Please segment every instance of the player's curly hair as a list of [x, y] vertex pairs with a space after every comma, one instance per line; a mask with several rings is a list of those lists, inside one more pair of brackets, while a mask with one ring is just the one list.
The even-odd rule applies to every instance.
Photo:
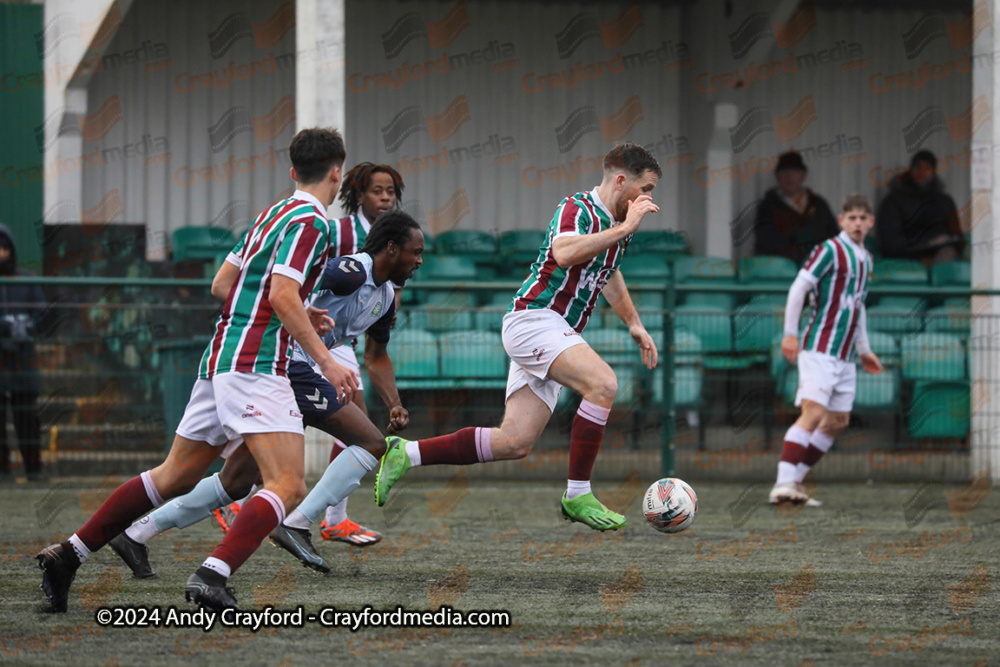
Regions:
[[352, 168], [344, 177], [339, 196], [343, 209], [350, 215], [354, 215], [358, 212], [363, 193], [370, 187], [373, 174], [378, 173], [384, 173], [390, 176], [395, 190], [397, 205], [402, 201], [402, 194], [404, 186], [401, 176], [393, 167], [385, 164], [374, 164], [370, 162], [362, 162]]
[[387, 211], [381, 214], [372, 225], [361, 251], [373, 256], [385, 248], [391, 242], [402, 248], [410, 238], [414, 229], [419, 230], [421, 225], [411, 216], [400, 210], [396, 209]]

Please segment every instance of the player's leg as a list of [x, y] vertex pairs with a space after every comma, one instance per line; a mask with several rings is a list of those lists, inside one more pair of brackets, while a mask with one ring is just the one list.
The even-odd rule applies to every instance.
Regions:
[[[385, 448], [385, 440], [379, 430], [352, 402], [339, 407], [329, 404], [327, 414], [318, 419], [314, 414], [304, 412], [306, 423], [355, 444], [348, 447], [330, 463], [321, 478], [302, 502], [272, 533], [272, 538], [306, 566], [324, 573], [331, 569], [312, 544], [310, 530], [312, 524], [322, 516], [327, 507], [338, 504], [359, 486], [363, 476], [377, 465], [376, 454], [381, 455]], [[372, 544], [381, 539], [381, 535], [373, 532], [371, 538], [352, 543], [361, 545]], [[326, 383], [332, 396], [335, 390]]]
[[598, 530], [615, 530], [625, 525], [626, 518], [601, 504], [592, 491], [590, 483], [593, 467], [600, 449], [608, 417], [618, 389], [617, 379], [612, 369], [589, 345], [579, 344], [564, 350], [549, 367], [549, 377], [562, 385], [570, 387], [582, 395], [582, 401], [571, 426], [568, 483], [562, 502], [562, 511], [565, 518], [582, 523]]
[[150, 514], [135, 522], [121, 534], [114, 538], [109, 545], [132, 571], [135, 578], [150, 578], [156, 576], [149, 563], [147, 543], [152, 538], [172, 528], [183, 529], [211, 516], [214, 510], [233, 502], [232, 498], [245, 496], [258, 474], [256, 462], [240, 439], [230, 444], [232, 452], [222, 451], [226, 461], [221, 472], [202, 479], [190, 492], [162, 505]]
[[500, 428], [468, 427], [447, 435], [411, 441], [393, 435], [386, 439], [388, 445], [377, 474], [375, 487], [377, 505], [383, 506], [393, 485], [412, 467], [447, 464], [454, 465], [466, 465], [491, 461], [521, 459], [528, 455], [548, 422], [558, 398], [560, 387], [556, 382], [531, 376], [519, 364], [511, 362], [509, 371], [505, 412]]
[[[329, 541], [343, 541], [360, 546], [375, 544], [383, 537], [375, 531], [363, 527], [347, 518], [347, 510], [348, 496], [338, 503], [327, 507], [320, 531], [322, 539]], [[351, 346], [343, 345], [330, 351], [336, 360], [354, 371], [358, 387], [351, 400], [367, 418], [368, 414], [365, 400], [363, 380], [355, 352]], [[331, 449], [330, 464], [348, 447], [348, 443], [335, 436]]]
[[193, 488], [218, 454], [218, 448], [205, 441], [194, 441], [177, 434], [171, 449], [164, 463], [131, 479], [116, 489], [88, 521], [65, 542], [47, 547], [36, 557], [44, 574], [42, 586], [55, 612], [65, 612], [69, 588], [80, 565], [95, 551], [101, 548], [136, 519], [169, 499], [185, 493]]
[[786, 432], [777, 472], [776, 482], [770, 493], [769, 499], [772, 504], [788, 501], [799, 503], [807, 502], [808, 496], [798, 487], [799, 475], [799, 465], [803, 463], [808, 452], [809, 444], [827, 412], [825, 405], [807, 398], [801, 398], [801, 414], [794, 424]]
[[856, 368], [853, 362], [834, 360], [836, 371], [836, 378], [824, 413], [821, 420], [810, 436], [807, 448], [796, 467], [796, 481], [800, 491], [810, 496], [806, 503], [811, 506], [820, 506], [822, 503], [813, 497], [811, 493], [802, 483], [808, 473], [831, 447], [834, 441], [848, 425], [856, 391]]
[[246, 502], [220, 544], [188, 580], [184, 591], [187, 599], [214, 609], [236, 607], [236, 599], [226, 585], [228, 579], [257, 549], [262, 541], [284, 517], [287, 510], [294, 509], [305, 495], [304, 470], [304, 441], [301, 414], [289, 407], [296, 401], [288, 378], [280, 376], [234, 372], [217, 375], [213, 380], [218, 419], [229, 437], [241, 436], [256, 461], [265, 486]]

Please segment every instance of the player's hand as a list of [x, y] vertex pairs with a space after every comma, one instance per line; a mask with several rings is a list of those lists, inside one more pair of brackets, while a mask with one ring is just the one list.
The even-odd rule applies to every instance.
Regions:
[[407, 410], [401, 406], [396, 406], [390, 409], [390, 421], [387, 430], [390, 434], [395, 434], [400, 432], [408, 426], [409, 420], [409, 415]]
[[656, 367], [658, 358], [658, 352], [654, 342], [650, 335], [642, 325], [637, 325], [629, 328], [629, 332], [632, 337], [639, 346], [641, 353], [642, 361], [646, 368], [651, 370]]
[[864, 371], [874, 375], [880, 374], [884, 369], [882, 363], [874, 353], [869, 351], [863, 354], [859, 355], [862, 363], [862, 367]]
[[637, 230], [642, 219], [646, 213], [659, 211], [659, 207], [653, 203], [650, 195], [641, 195], [629, 202], [627, 215], [622, 225], [622, 230], [625, 236], [633, 233]]
[[326, 315], [328, 310], [316, 308], [310, 305], [306, 309], [313, 328], [320, 337], [331, 331], [335, 323], [333, 319]]
[[781, 348], [782, 356], [791, 364], [796, 364], [798, 355], [799, 348], [797, 336], [787, 335], [782, 340]]
[[358, 387], [357, 379], [353, 371], [334, 361], [332, 357], [327, 357], [320, 366], [321, 374], [327, 379], [337, 392], [338, 397], [345, 403], [351, 401]]

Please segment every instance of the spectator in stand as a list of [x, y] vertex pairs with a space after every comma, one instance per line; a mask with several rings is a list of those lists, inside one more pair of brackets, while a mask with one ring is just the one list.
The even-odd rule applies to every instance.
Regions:
[[931, 151], [921, 150], [912, 157], [909, 170], [890, 181], [888, 195], [883, 199], [876, 216], [876, 228], [881, 254], [888, 258], [916, 259], [928, 263], [949, 261], [958, 257], [965, 245], [954, 200], [944, 192], [943, 184], [936, 174], [936, 157]]
[[804, 186], [808, 171], [800, 154], [791, 151], [780, 155], [775, 171], [777, 186], [767, 191], [757, 208], [755, 227], [756, 232], [755, 255], [774, 255], [786, 257], [801, 265], [815, 246], [837, 235], [840, 230], [837, 220], [825, 199]]
[[28, 481], [45, 481], [40, 454], [40, 425], [37, 401], [40, 391], [40, 375], [37, 363], [33, 363], [36, 353], [32, 339], [38, 328], [45, 311], [45, 299], [40, 286], [19, 284], [10, 278], [26, 274], [17, 268], [17, 256], [12, 234], [6, 225], [0, 224], [0, 482], [12, 481], [7, 440], [7, 403], [11, 406], [14, 426]]

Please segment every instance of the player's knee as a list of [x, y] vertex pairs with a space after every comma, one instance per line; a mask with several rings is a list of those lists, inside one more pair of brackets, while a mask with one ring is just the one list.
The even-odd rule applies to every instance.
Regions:
[[596, 376], [591, 387], [591, 402], [604, 406], [609, 406], [613, 403], [619, 388], [617, 377], [610, 368]]

